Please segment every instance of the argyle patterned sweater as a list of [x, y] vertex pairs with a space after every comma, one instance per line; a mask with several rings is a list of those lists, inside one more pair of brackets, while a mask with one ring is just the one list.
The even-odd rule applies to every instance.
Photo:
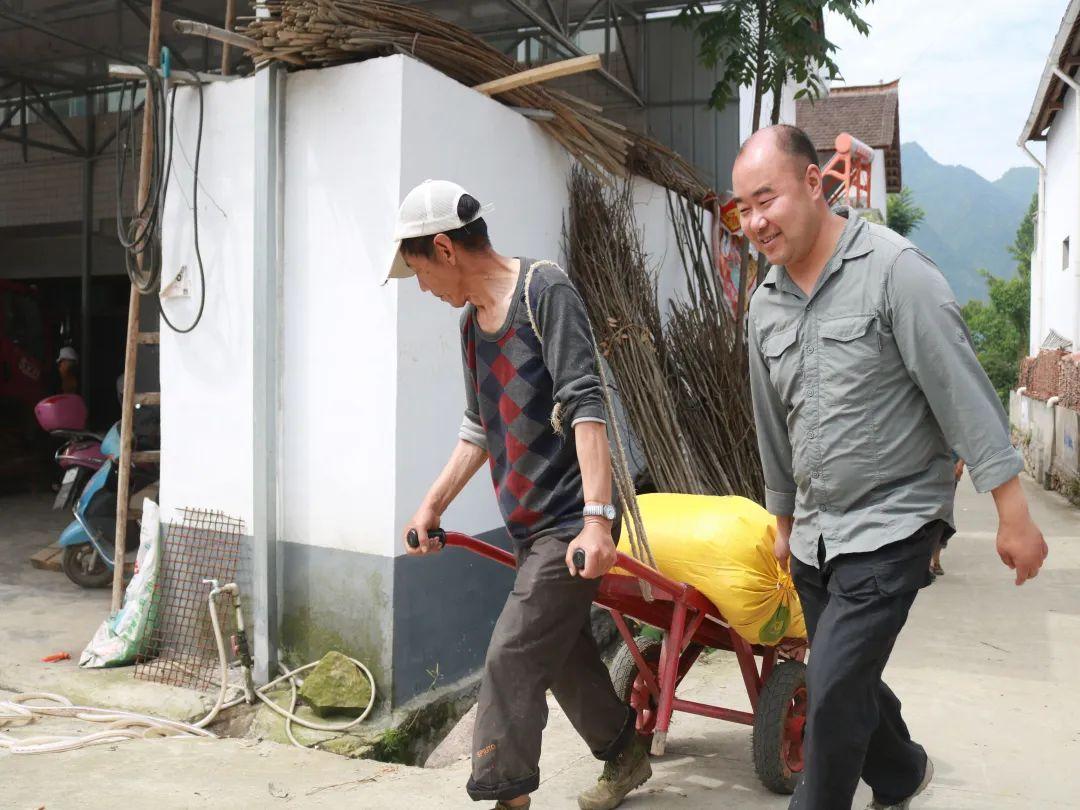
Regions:
[[[462, 350], [467, 403], [459, 437], [486, 450], [496, 496], [509, 533], [519, 548], [547, 535], [571, 541], [582, 529], [583, 490], [572, 427], [582, 421], [606, 422], [601, 383], [596, 371], [593, 345], [584, 302], [565, 274], [550, 266], [538, 267], [531, 277], [530, 302], [543, 339], [542, 344], [531, 326], [524, 298], [524, 284], [531, 259], [521, 258], [521, 272], [504, 324], [493, 334], [480, 329], [473, 304], [467, 306], [461, 319]], [[562, 403], [563, 436], [556, 434], [549, 421], [555, 401]]]

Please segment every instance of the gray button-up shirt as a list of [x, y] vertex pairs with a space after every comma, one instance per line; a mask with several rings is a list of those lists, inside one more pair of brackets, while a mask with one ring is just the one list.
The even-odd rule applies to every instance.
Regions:
[[954, 478], [950, 447], [966, 462], [976, 489], [983, 493], [1008, 481], [1023, 469], [1022, 459], [1010, 443], [1006, 415], [970, 344], [970, 336], [950, 287], [936, 266], [912, 244], [887, 228], [866, 222], [846, 209], [837, 210], [849, 220], [812, 293], [807, 297], [781, 266], [774, 266], [751, 300], [747, 325], [751, 389], [766, 490], [766, 507], [772, 514], [795, 517], [790, 550], [800, 561], [817, 567], [819, 536], [824, 540], [827, 561], [840, 554], [871, 551], [909, 536], [935, 518], [953, 523]]

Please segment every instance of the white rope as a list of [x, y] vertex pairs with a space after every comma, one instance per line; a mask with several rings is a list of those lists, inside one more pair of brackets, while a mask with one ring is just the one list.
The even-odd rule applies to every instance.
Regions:
[[[214, 705], [204, 717], [195, 723], [188, 723], [126, 711], [73, 705], [65, 696], [44, 692], [24, 693], [0, 702], [0, 729], [29, 725], [40, 717], [69, 717], [83, 721], [107, 724], [104, 730], [84, 735], [47, 735], [21, 738], [0, 733], [0, 746], [13, 754], [40, 754], [75, 750], [93, 745], [113, 743], [131, 739], [148, 739], [164, 737], [217, 738], [205, 729], [223, 710], [247, 701], [244, 695], [226, 701], [229, 689], [244, 689], [241, 684], [229, 683], [227, 657], [214, 597], [220, 591], [214, 588], [209, 597], [210, 613], [221, 669], [218, 695]], [[287, 736], [294, 746], [307, 748], [294, 737], [292, 723], [317, 731], [342, 732], [350, 730], [367, 718], [374, 706], [376, 695], [375, 681], [369, 669], [361, 661], [348, 657], [370, 682], [371, 693], [367, 706], [357, 718], [345, 723], [317, 723], [296, 716], [297, 696], [296, 675], [317, 666], [318, 662], [312, 662], [291, 670], [282, 669], [282, 675], [256, 690], [253, 695], [285, 719]], [[290, 706], [287, 711], [265, 694], [287, 679], [291, 688]], [[48, 701], [47, 705], [31, 704], [30, 701]]]

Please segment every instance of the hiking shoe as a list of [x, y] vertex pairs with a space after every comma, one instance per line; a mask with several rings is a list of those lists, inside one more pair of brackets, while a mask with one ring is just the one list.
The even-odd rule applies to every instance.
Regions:
[[884, 804], [875, 799], [867, 806], [866, 810], [909, 810], [911, 801], [926, 789], [932, 780], [934, 771], [932, 762], [928, 756], [926, 766], [923, 778], [920, 784], [913, 794], [900, 802], [895, 804]]
[[645, 783], [652, 775], [647, 741], [635, 734], [633, 740], [615, 760], [606, 763], [597, 784], [581, 793], [578, 798], [578, 802], [580, 810], [612, 810], [620, 805], [628, 793]]

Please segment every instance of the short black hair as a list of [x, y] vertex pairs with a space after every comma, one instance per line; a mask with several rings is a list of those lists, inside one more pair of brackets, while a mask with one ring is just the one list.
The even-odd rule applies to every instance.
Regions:
[[[820, 165], [819, 155], [810, 138], [804, 130], [793, 125], [785, 124], [777, 124], [758, 132], [770, 131], [774, 134], [776, 141], [782, 152], [796, 159], [801, 163], [805, 160], [805, 165], [813, 164]], [[739, 151], [740, 156], [754, 136], [750, 137], [742, 146]]]
[[779, 143], [784, 152], [794, 157], [803, 159], [809, 164], [819, 165], [819, 155], [810, 138], [805, 131], [798, 127], [786, 124], [776, 126], [776, 135]]
[[[491, 246], [486, 221], [481, 217], [457, 228], [443, 232], [454, 244], [473, 252], [485, 250]], [[420, 255], [432, 260], [435, 256], [434, 239], [437, 234], [402, 239], [400, 248], [402, 255]], [[463, 194], [458, 201], [457, 214], [460, 220], [468, 221], [478, 213], [481, 207], [479, 201], [468, 194]]]

